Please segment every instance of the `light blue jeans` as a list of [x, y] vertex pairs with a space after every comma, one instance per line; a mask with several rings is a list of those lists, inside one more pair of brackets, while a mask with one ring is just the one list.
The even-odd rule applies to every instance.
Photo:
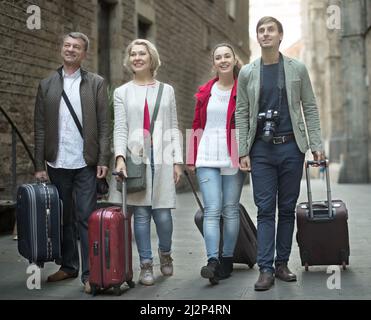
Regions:
[[[221, 175], [220, 168], [199, 167], [197, 170], [197, 176], [204, 203], [204, 218], [203, 231], [207, 254], [207, 259], [214, 258], [218, 259], [219, 255], [225, 257], [232, 257], [233, 255], [239, 231], [240, 218], [239, 215], [239, 202], [243, 185], [245, 174], [239, 170], [235, 175]], [[220, 221], [221, 215], [223, 218], [223, 250], [222, 254], [219, 253], [220, 231]]]
[[173, 225], [172, 221], [171, 210], [167, 208], [154, 209], [150, 206], [134, 206], [134, 232], [139, 255], [141, 264], [153, 261], [151, 246], [151, 216], [154, 220], [159, 241], [159, 247], [160, 251], [166, 253], [171, 251], [172, 237]]

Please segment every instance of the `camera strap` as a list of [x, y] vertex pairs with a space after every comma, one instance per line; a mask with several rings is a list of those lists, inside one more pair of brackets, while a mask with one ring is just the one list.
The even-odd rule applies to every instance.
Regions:
[[[285, 82], [284, 65], [283, 57], [281, 53], [279, 53], [278, 74], [278, 78], [277, 85], [279, 96], [278, 106], [278, 110], [277, 110], [280, 114], [282, 102], [283, 90], [285, 86]], [[261, 100], [261, 99], [263, 92], [264, 74], [263, 70], [264, 66], [263, 61], [261, 58], [260, 73], [260, 86], [259, 105]]]

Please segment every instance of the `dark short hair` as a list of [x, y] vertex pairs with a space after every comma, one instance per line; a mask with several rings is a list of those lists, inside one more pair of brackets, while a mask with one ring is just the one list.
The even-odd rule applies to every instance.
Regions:
[[271, 22], [274, 22], [277, 26], [279, 33], [283, 33], [283, 27], [280, 21], [279, 22], [276, 18], [269, 16], [264, 16], [266, 17], [262, 17], [258, 22], [256, 28], [256, 33], [258, 33], [258, 30], [261, 25]]
[[88, 51], [89, 45], [89, 38], [84, 34], [80, 32], [71, 32], [67, 34], [63, 37], [63, 43], [67, 37], [70, 37], [76, 39], [82, 39], [84, 43], [85, 46], [84, 47], [85, 51]]

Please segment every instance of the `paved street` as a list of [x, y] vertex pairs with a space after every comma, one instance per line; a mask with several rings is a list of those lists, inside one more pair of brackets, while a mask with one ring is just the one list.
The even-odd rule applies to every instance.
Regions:
[[[298, 281], [294, 283], [287, 283], [277, 280], [274, 287], [266, 292], [254, 292], [253, 286], [258, 276], [257, 266], [251, 269], [244, 265], [235, 265], [233, 275], [230, 279], [222, 281], [216, 286], [211, 286], [208, 281], [200, 277], [200, 268], [206, 263], [204, 244], [201, 236], [194, 224], [193, 217], [197, 207], [191, 193], [183, 193], [178, 195], [178, 207], [173, 214], [174, 220], [173, 251], [175, 274], [169, 278], [164, 278], [160, 273], [157, 252], [154, 248], [156, 284], [150, 287], [146, 287], [138, 284], [134, 289], [129, 289], [126, 284], [121, 287], [123, 292], [120, 297], [114, 296], [113, 292], [109, 291], [95, 297], [84, 294], [82, 286], [79, 279], [68, 280], [57, 283], [46, 283], [46, 279], [49, 274], [57, 270], [57, 266], [49, 262], [41, 272], [41, 290], [29, 290], [26, 286], [27, 277], [26, 270], [28, 262], [17, 253], [17, 244], [10, 235], [0, 236], [0, 299], [134, 299], [152, 299], [156, 300], [173, 299], [204, 299], [208, 300], [239, 299], [253, 300], [270, 299], [276, 300], [289, 299], [371, 299], [371, 257], [370, 253], [371, 233], [370, 201], [371, 193], [371, 185], [333, 184], [333, 199], [341, 199], [345, 201], [349, 210], [350, 256], [350, 265], [346, 271], [341, 271], [341, 289], [335, 289], [331, 290], [327, 288], [327, 280], [331, 275], [326, 273], [326, 266], [310, 267], [310, 272], [305, 272], [300, 263], [298, 247], [295, 239], [289, 265], [298, 277]], [[252, 218], [256, 223], [256, 210], [253, 203], [251, 186], [245, 186], [243, 192], [241, 201], [246, 207]], [[320, 180], [312, 180], [313, 196], [314, 200], [320, 200], [325, 198], [324, 182]], [[137, 283], [139, 272], [138, 257], [134, 241], [133, 243], [134, 279]], [[300, 200], [306, 201], [306, 186], [303, 179]], [[152, 233], [152, 247], [156, 248], [155, 228], [153, 224]]]

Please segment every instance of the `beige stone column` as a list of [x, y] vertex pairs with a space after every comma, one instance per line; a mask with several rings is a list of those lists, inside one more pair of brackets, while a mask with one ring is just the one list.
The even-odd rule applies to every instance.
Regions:
[[352, 0], [350, 1], [342, 2], [342, 41], [341, 45], [342, 53], [341, 57], [343, 78], [343, 104], [345, 123], [344, 128], [346, 136], [346, 151], [344, 157], [344, 162], [340, 172], [339, 182], [346, 183], [365, 183], [369, 182], [368, 149], [369, 130], [368, 117], [368, 94], [367, 81], [365, 37], [366, 25], [366, 1], [360, 0]]

